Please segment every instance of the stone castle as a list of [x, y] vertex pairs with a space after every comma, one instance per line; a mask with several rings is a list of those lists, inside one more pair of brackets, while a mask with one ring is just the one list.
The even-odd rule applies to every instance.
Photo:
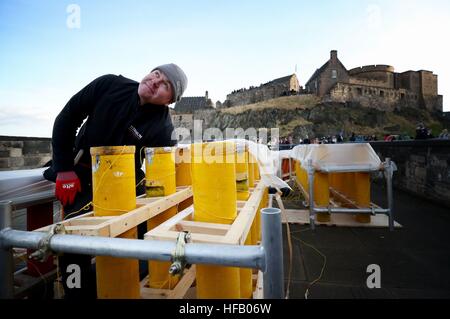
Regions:
[[300, 86], [296, 75], [294, 74], [276, 79], [256, 87], [251, 86], [247, 89], [236, 90], [227, 95], [226, 100], [222, 103], [218, 101], [215, 108], [207, 93], [202, 97], [184, 97], [177, 103], [172, 111], [172, 119], [175, 127], [184, 127], [192, 130], [194, 119], [203, 120], [204, 130], [214, 120], [217, 110], [229, 107], [252, 104], [282, 96], [307, 94], [319, 96], [323, 102], [357, 103], [364, 107], [373, 108], [385, 111], [398, 110], [405, 106], [442, 113], [443, 107], [443, 96], [438, 94], [438, 77], [433, 72], [424, 70], [395, 73], [394, 67], [386, 65], [368, 65], [347, 70], [338, 57], [337, 51], [333, 49], [330, 53], [330, 59], [321, 67], [317, 69], [305, 85], [304, 89]]
[[311, 93], [321, 97], [324, 101], [343, 102], [357, 102], [366, 107], [372, 107], [383, 110], [389, 110], [398, 109], [406, 105], [411, 107], [424, 108], [430, 111], [437, 111], [442, 112], [443, 106], [443, 98], [438, 93], [438, 78], [433, 72], [424, 70], [399, 73], [394, 72], [394, 67], [386, 65], [369, 65], [347, 70], [338, 58], [336, 50], [330, 52], [330, 58], [321, 68], [317, 69], [305, 85], [305, 93]]
[[251, 87], [248, 89], [243, 88], [243, 89], [233, 91], [232, 93], [228, 94], [226, 99], [222, 106], [223, 107], [228, 107], [251, 104], [283, 96], [298, 94], [301, 89], [296, 74], [290, 75], [276, 79], [264, 84], [262, 84], [258, 87]]

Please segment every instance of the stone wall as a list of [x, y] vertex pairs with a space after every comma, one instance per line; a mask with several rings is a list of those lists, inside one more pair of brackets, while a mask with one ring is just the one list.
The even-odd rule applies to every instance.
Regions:
[[[172, 114], [172, 121], [175, 129], [180, 128], [187, 128], [190, 132], [191, 138], [194, 137], [194, 120], [199, 125], [201, 123], [202, 127], [196, 127], [200, 132], [204, 132], [208, 128], [213, 121], [217, 113], [216, 109], [212, 108], [210, 109], [197, 110], [192, 113], [176, 114]], [[185, 136], [183, 140], [180, 140], [180, 136], [178, 136], [179, 142], [182, 143], [189, 143], [193, 140], [188, 140]]]
[[243, 89], [237, 92], [227, 95], [227, 98], [224, 104], [228, 107], [257, 103], [263, 101], [279, 97], [283, 95], [289, 94], [290, 88], [289, 82], [285, 83], [279, 83], [275, 84], [265, 85], [259, 87], [248, 89]]
[[444, 205], [450, 208], [450, 140], [425, 140], [421, 141], [405, 141], [383, 142], [371, 142], [372, 146], [383, 161], [389, 156], [397, 165], [398, 171], [394, 173], [394, 186], [400, 189], [407, 191], [416, 195]]
[[228, 107], [252, 104], [283, 96], [294, 94], [298, 94], [301, 90], [297, 77], [295, 74], [285, 77], [279, 78], [256, 87], [251, 86], [249, 89], [243, 88], [228, 94], [222, 106], [224, 107]]
[[385, 111], [391, 111], [397, 108], [401, 108], [403, 105], [406, 106], [418, 108], [420, 105], [420, 97], [404, 89], [390, 89], [382, 87], [377, 87], [354, 84], [337, 83], [327, 96], [324, 97], [324, 102], [337, 102], [341, 103], [350, 102], [359, 102], [362, 106], [374, 108]]
[[29, 169], [41, 167], [51, 159], [51, 138], [20, 137], [8, 136], [0, 136], [0, 170], [8, 170]]
[[434, 75], [432, 72], [428, 71], [418, 71], [420, 72], [421, 80], [422, 94], [425, 96], [437, 96], [438, 94], [437, 79], [437, 75]]

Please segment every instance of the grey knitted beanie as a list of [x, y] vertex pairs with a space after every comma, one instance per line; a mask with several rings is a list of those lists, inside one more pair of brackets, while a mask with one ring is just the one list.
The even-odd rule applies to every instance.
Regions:
[[153, 69], [152, 71], [159, 70], [165, 74], [172, 85], [174, 93], [172, 98], [171, 103], [179, 101], [185, 90], [187, 86], [188, 81], [186, 75], [182, 69], [175, 64], [171, 63], [167, 64], [161, 65]]

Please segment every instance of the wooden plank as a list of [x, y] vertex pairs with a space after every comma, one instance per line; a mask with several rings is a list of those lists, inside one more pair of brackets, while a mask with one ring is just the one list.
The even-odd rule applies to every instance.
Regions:
[[154, 197], [150, 198], [137, 198], [136, 203], [141, 206], [153, 203], [154, 202], [161, 199], [161, 198], [165, 198], [163, 197]]
[[144, 287], [145, 288], [141, 288], [140, 292], [142, 300], [143, 299], [166, 299], [167, 297], [168, 290], [164, 289], [159, 289]]
[[84, 226], [69, 226], [65, 227], [66, 233], [68, 234], [86, 236], [95, 236], [110, 237], [110, 230], [108, 225], [105, 225], [101, 227], [97, 227], [93, 228], [93, 226], [86, 225]]
[[237, 203], [237, 208], [241, 208], [245, 206], [246, 202], [247, 201], [242, 201], [238, 200]]
[[100, 217], [85, 217], [77, 219], [72, 220], [68, 220], [67, 226], [83, 226], [88, 225], [97, 226], [115, 217], [111, 216], [102, 216]]
[[257, 186], [247, 202], [246, 203], [233, 223], [230, 229], [225, 237], [223, 242], [229, 244], [244, 244], [246, 238], [251, 227], [264, 192], [264, 185], [260, 182]]
[[176, 231], [188, 231], [192, 233], [196, 233], [222, 236], [226, 234], [231, 227], [230, 225], [224, 224], [206, 223], [202, 222], [186, 221], [181, 221], [174, 226]]
[[161, 231], [170, 231], [170, 229], [183, 220], [189, 217], [193, 214], [194, 210], [193, 211], [193, 206], [191, 205], [171, 218], [149, 231], [149, 232], [156, 231], [160, 232]]
[[[155, 229], [145, 234], [144, 237], [145, 240], [153, 240], [151, 239], [159, 240], [163, 240], [176, 241], [180, 232], [172, 231], [157, 231], [155, 227]], [[203, 234], [191, 233], [191, 242], [198, 243], [224, 243], [224, 236], [220, 235], [211, 235]]]
[[253, 299], [264, 299], [263, 286], [263, 273], [260, 271], [258, 271], [256, 287], [254, 292], [253, 293]]
[[171, 195], [161, 198], [158, 200], [145, 205], [138, 208], [125, 214], [118, 216], [108, 222], [110, 231], [110, 237], [117, 237], [117, 236], [147, 220], [167, 210], [167, 209], [192, 196], [192, 188], [186, 188], [181, 191]]
[[189, 289], [192, 285], [196, 278], [196, 269], [195, 265], [192, 265], [189, 270], [185, 273], [174, 289], [170, 290], [169, 291], [167, 295], [167, 299], [183, 299]]
[[172, 289], [160, 289], [152, 288], [148, 287], [148, 282], [149, 278], [147, 275], [140, 283], [140, 290], [142, 299], [181, 299], [186, 298], [187, 294], [190, 292], [192, 284], [193, 284], [196, 278], [196, 268], [193, 264], [185, 273], [181, 279], [176, 286]]
[[[316, 220], [314, 224], [321, 225], [333, 226], [350, 227], [371, 227], [380, 228], [389, 227], [388, 216], [382, 214], [378, 214], [374, 216], [371, 216], [371, 223], [360, 223], [355, 221], [352, 214], [336, 213], [332, 213], [329, 222], [320, 222]], [[310, 223], [309, 216], [309, 210], [304, 210], [286, 209], [285, 212], [289, 223], [294, 223], [299, 224], [306, 225]], [[403, 226], [397, 222], [394, 222], [394, 228], [400, 228]]]
[[[93, 216], [93, 212], [91, 211], [86, 213], [67, 220], [64, 220], [58, 223], [59, 224], [63, 224], [64, 226], [74, 221], [75, 220], [88, 217]], [[40, 232], [48, 232], [54, 224], [37, 229], [33, 230], [35, 231]]]
[[360, 207], [352, 200], [347, 197], [343, 194], [334, 189], [335, 188], [330, 187], [329, 190], [332, 196], [336, 198], [339, 202], [343, 203], [346, 205], [351, 206], [348, 208], [363, 208], [361, 207]]

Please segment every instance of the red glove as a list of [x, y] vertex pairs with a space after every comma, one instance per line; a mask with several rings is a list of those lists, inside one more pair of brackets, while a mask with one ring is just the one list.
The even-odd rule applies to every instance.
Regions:
[[64, 207], [68, 204], [73, 204], [76, 194], [81, 191], [81, 187], [79, 178], [74, 171], [67, 171], [65, 172], [59, 172], [57, 175], [55, 191], [55, 196], [61, 203]]

